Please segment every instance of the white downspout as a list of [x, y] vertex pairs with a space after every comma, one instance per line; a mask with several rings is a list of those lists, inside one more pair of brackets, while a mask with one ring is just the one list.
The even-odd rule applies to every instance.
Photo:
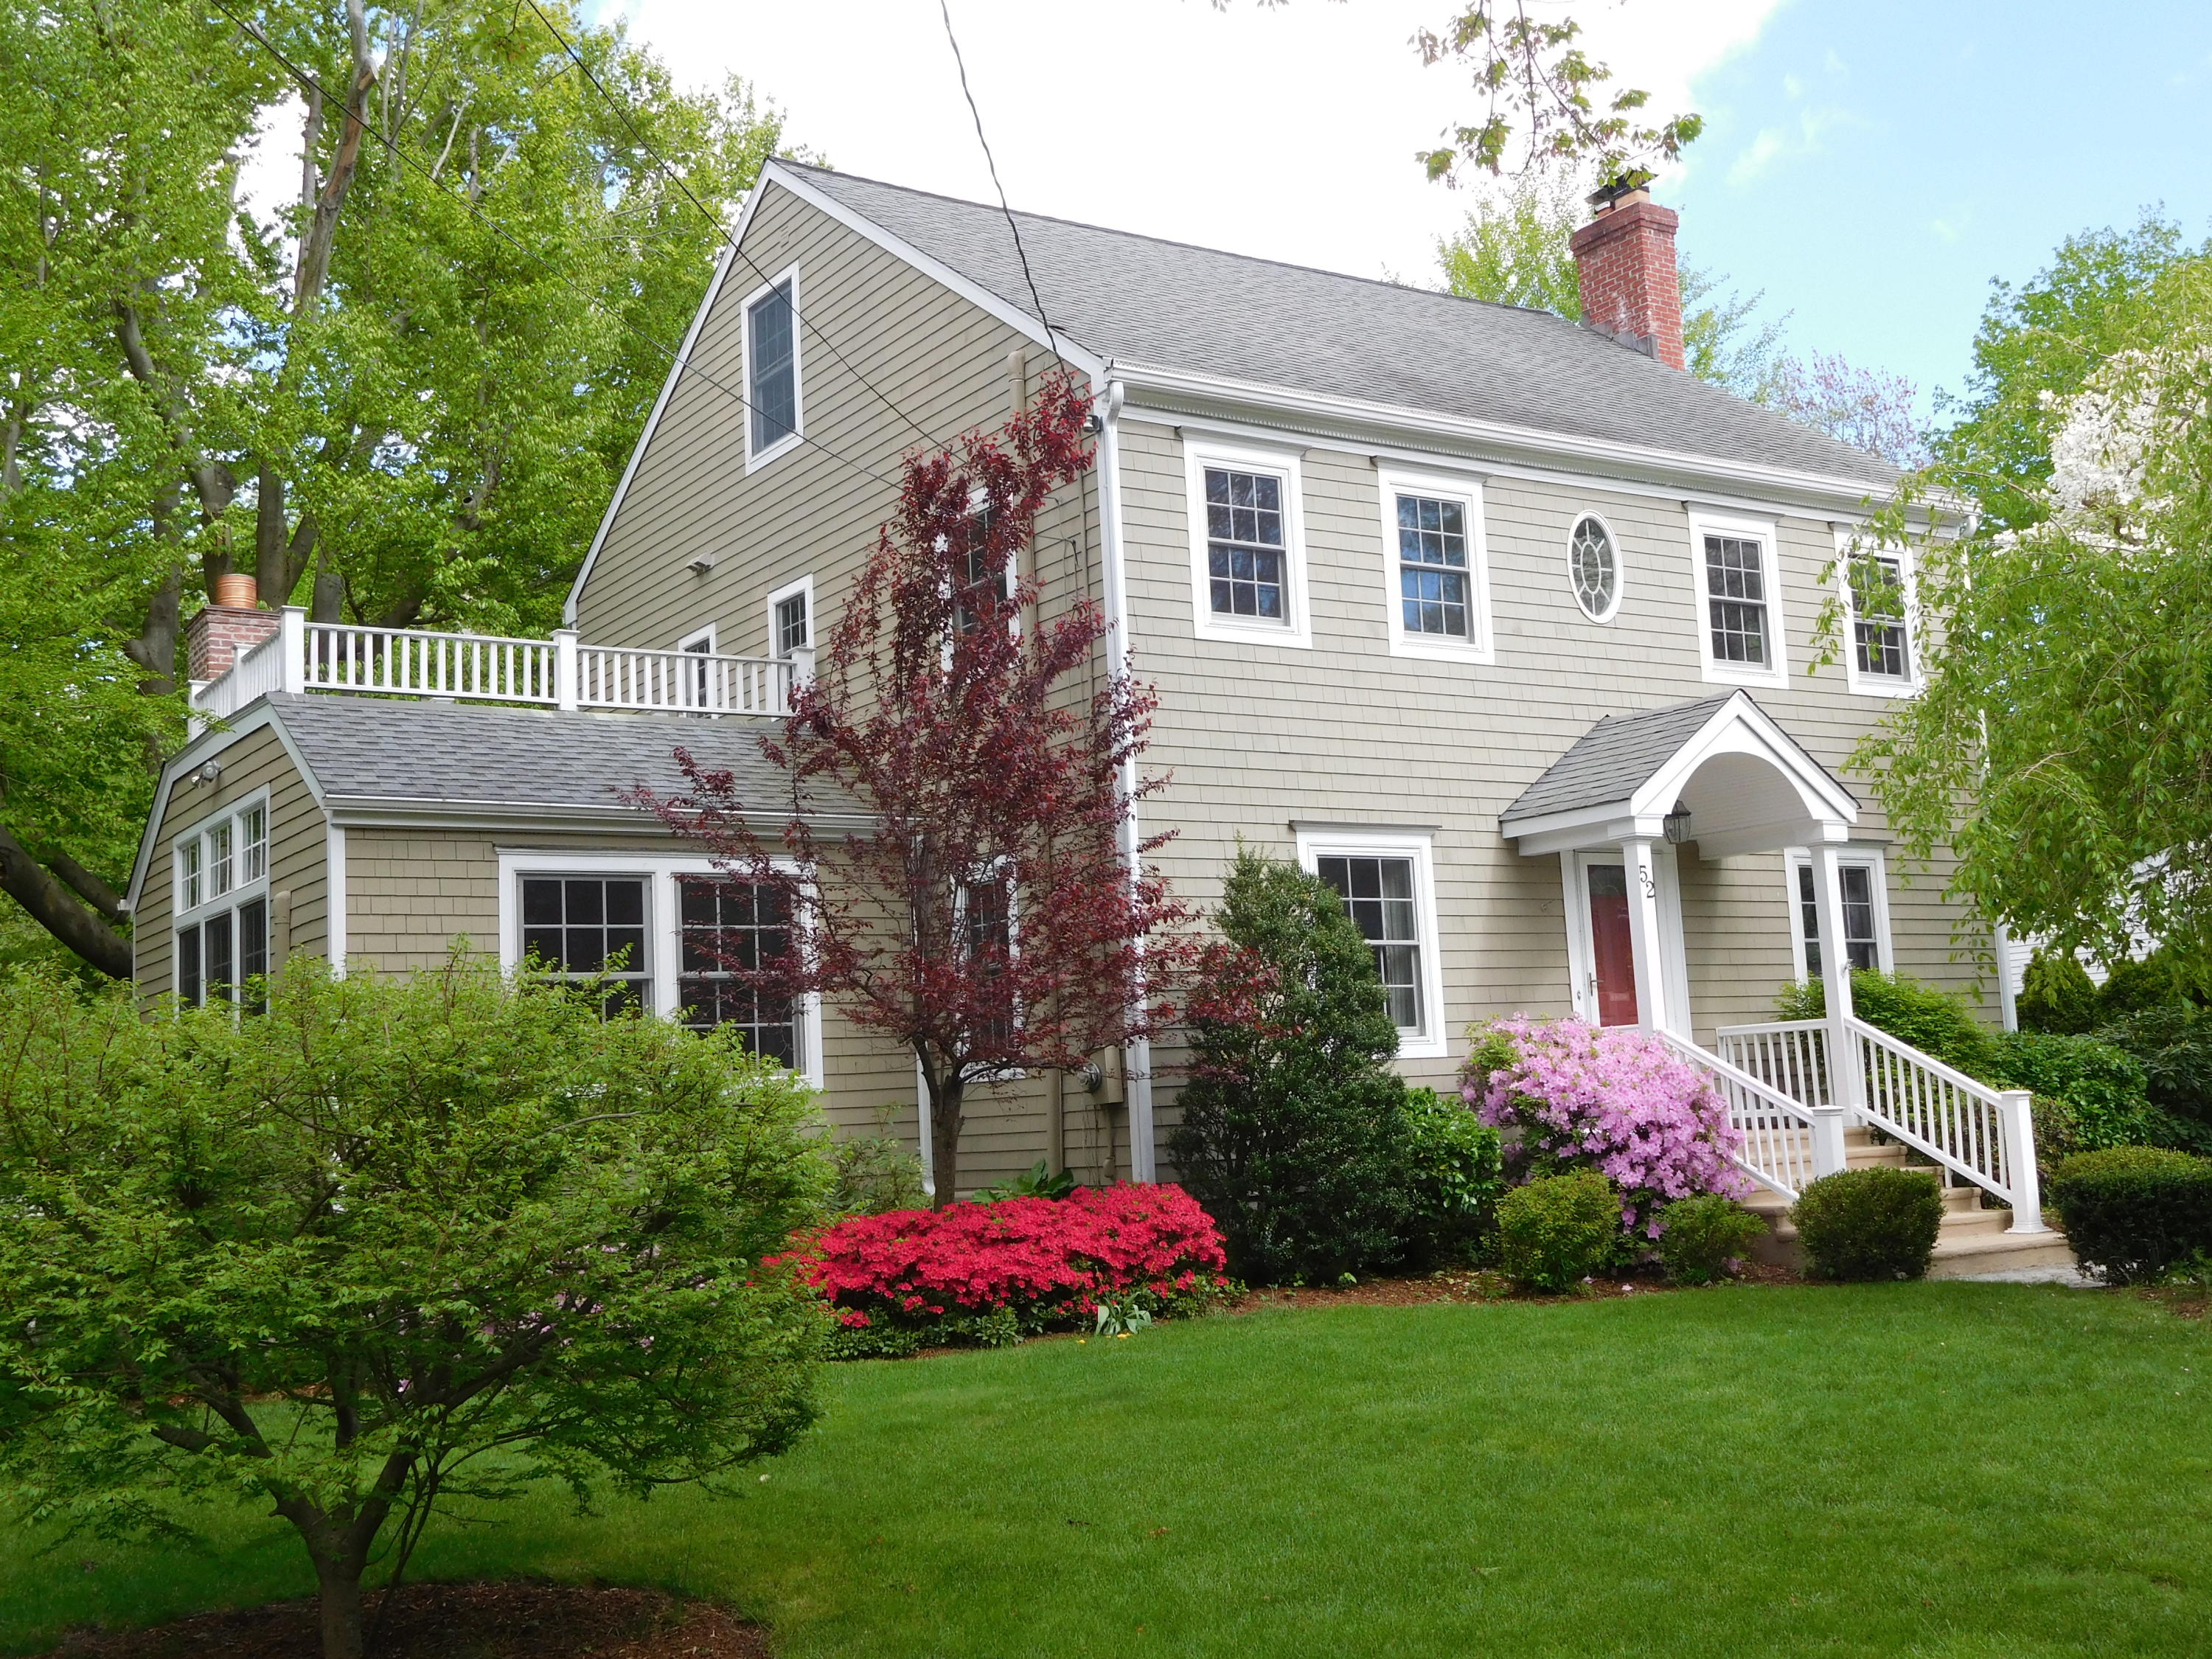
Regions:
[[[1126, 680], [1133, 672], [1121, 507], [1117, 422], [1126, 393], [1121, 381], [1109, 378], [1097, 404], [1101, 425], [1098, 452], [1103, 580], [1105, 617], [1114, 653], [1109, 672]], [[1128, 1045], [1124, 1059], [1131, 1179], [1149, 1183], [1157, 1178], [1149, 1041], [1139, 1040]], [[1132, 757], [1122, 762], [1121, 787], [1132, 805], [1121, 829], [1123, 854], [1133, 883], [1139, 876], [1140, 834], [1133, 800], [1138, 781], [1135, 758]]]

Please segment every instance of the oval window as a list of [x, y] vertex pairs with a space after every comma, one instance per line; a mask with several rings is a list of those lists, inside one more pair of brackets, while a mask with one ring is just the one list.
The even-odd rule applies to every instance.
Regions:
[[1621, 586], [1620, 561], [1616, 544], [1609, 527], [1595, 514], [1585, 514], [1576, 522], [1570, 540], [1570, 575], [1574, 595], [1582, 611], [1595, 622], [1609, 620], [1618, 607]]

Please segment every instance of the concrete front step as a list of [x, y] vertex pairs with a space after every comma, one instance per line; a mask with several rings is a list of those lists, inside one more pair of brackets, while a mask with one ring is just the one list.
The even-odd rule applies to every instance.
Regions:
[[[1980, 1189], [1968, 1184], [1945, 1188], [1945, 1206], [1929, 1275], [1936, 1279], [2033, 1267], [2070, 1266], [2075, 1260], [2063, 1234], [2055, 1229], [2037, 1234], [2012, 1234], [2010, 1211], [1982, 1208]], [[1804, 1261], [1796, 1229], [1788, 1218], [1789, 1203], [1778, 1195], [1762, 1189], [1744, 1203], [1768, 1223], [1769, 1233], [1754, 1245], [1754, 1254], [1761, 1261], [1802, 1271]], [[1881, 1152], [1896, 1151], [1902, 1163], [1902, 1149], [1872, 1148]]]

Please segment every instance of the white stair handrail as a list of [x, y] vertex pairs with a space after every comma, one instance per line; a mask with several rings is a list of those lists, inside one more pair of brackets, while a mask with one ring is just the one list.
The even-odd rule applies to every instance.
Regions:
[[1723, 1101], [1741, 1141], [1732, 1155], [1736, 1165], [1761, 1185], [1793, 1203], [1810, 1181], [1844, 1166], [1840, 1114], [1832, 1109], [1811, 1109], [1742, 1068], [1675, 1034], [1661, 1030], [1655, 1033], [1679, 1056], [1703, 1073]]
[[1863, 1114], [1865, 1122], [2008, 1203], [2014, 1210], [2010, 1232], [2034, 1233], [2049, 1231], [2042, 1218], [2030, 1097], [2027, 1091], [2002, 1091], [1980, 1082], [1854, 1016], [1845, 1022], [1858, 1054], [1865, 1094]]
[[1826, 1054], [1826, 1020], [1812, 1019], [1717, 1027], [1716, 1048], [1723, 1057], [1802, 1104], [1819, 1108], [1841, 1103], [1834, 1099]]

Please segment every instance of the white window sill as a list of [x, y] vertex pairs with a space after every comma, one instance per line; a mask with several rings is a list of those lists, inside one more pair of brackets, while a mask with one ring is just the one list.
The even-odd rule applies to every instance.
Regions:
[[1887, 699], [1907, 698], [1918, 696], [1924, 688], [1924, 682], [1917, 678], [1896, 678], [1866, 675], [1852, 672], [1848, 674], [1848, 689], [1852, 695]]
[[1389, 650], [1392, 656], [1416, 659], [1462, 663], [1475, 665], [1495, 665], [1496, 651], [1488, 643], [1472, 641], [1455, 641], [1445, 636], [1412, 636], [1393, 632]]
[[1765, 667], [1757, 667], [1737, 664], [1717, 662], [1708, 656], [1702, 664], [1702, 679], [1708, 684], [1735, 685], [1780, 687], [1788, 684], [1787, 665], [1779, 664]]
[[[748, 451], [745, 468], [748, 475], [769, 465], [799, 447], [804, 441], [804, 434], [795, 432], [765, 449], [757, 452]], [[746, 417], [750, 419], [750, 411], [746, 411]]]
[[1448, 1045], [1442, 1036], [1429, 1036], [1401, 1031], [1396, 1058], [1402, 1060], [1424, 1060], [1448, 1057]]
[[1219, 619], [1208, 611], [1197, 616], [1194, 629], [1195, 637], [1217, 642], [1253, 644], [1279, 647], [1310, 648], [1312, 642], [1310, 631], [1285, 623], [1241, 624]]

